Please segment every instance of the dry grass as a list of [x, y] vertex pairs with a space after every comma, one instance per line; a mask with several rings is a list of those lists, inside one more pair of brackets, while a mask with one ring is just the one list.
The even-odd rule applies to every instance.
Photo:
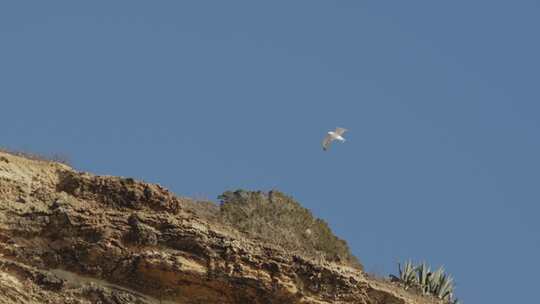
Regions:
[[49, 155], [40, 154], [31, 152], [16, 150], [9, 149], [5, 148], [0, 148], [0, 152], [1, 152], [28, 159], [41, 161], [61, 163], [66, 165], [71, 166], [71, 162], [68, 156], [60, 153], [56, 153]]
[[182, 207], [189, 212], [198, 216], [211, 222], [215, 222], [219, 220], [219, 213], [220, 207], [214, 203], [208, 200], [186, 199], [182, 201]]

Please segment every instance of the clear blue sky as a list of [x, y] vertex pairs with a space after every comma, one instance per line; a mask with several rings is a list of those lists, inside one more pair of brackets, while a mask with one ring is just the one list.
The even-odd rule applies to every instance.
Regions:
[[[38, 1], [3, 1], [0, 5], [0, 146], [43, 153], [66, 153], [78, 169], [103, 174], [130, 176], [165, 185], [178, 194], [213, 199], [226, 189], [281, 189], [328, 222], [339, 236], [346, 239], [367, 270], [385, 274], [395, 272], [398, 259], [425, 260], [433, 266], [444, 265], [457, 281], [457, 295], [467, 303], [536, 303], [540, 265], [540, 186], [540, 74], [540, 5], [538, 1]], [[337, 126], [349, 128], [348, 141], [324, 153], [319, 145], [326, 131]]]

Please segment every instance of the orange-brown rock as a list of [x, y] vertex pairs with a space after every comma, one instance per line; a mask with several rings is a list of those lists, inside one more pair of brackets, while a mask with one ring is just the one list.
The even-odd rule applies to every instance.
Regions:
[[186, 198], [180, 198], [158, 185], [144, 183], [127, 178], [100, 176], [77, 172], [68, 166], [56, 163], [29, 159], [0, 152], [0, 303], [205, 303], [274, 303], [278, 304], [295, 303], [436, 303], [432, 300], [413, 295], [384, 280], [371, 278], [357, 269], [329, 262], [313, 260], [243, 236], [232, 228], [200, 216], [194, 210], [197, 204]]

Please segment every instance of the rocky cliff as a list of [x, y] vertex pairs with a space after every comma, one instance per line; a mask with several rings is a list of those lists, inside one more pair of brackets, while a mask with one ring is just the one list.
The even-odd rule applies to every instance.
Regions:
[[369, 277], [359, 269], [324, 259], [316, 259], [285, 250], [279, 246], [244, 236], [233, 228], [200, 215], [197, 204], [192, 200], [176, 196], [159, 185], [144, 183], [128, 178], [101, 176], [78, 172], [66, 165], [48, 161], [30, 159], [0, 152], [0, 303], [218, 303], [400, 303], [437, 303], [433, 300], [412, 294], [385, 280]]

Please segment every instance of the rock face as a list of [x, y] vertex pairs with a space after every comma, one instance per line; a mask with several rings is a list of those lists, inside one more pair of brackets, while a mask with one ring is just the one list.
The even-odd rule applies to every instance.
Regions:
[[143, 183], [127, 178], [98, 176], [77, 172], [68, 166], [51, 162], [32, 160], [0, 152], [0, 303], [224, 303], [318, 303], [436, 303], [432, 300], [413, 295], [384, 280], [370, 278], [359, 270], [342, 265], [314, 260], [290, 253], [278, 247], [246, 238], [233, 229], [199, 216], [193, 209], [194, 201], [176, 196], [159, 185]]

